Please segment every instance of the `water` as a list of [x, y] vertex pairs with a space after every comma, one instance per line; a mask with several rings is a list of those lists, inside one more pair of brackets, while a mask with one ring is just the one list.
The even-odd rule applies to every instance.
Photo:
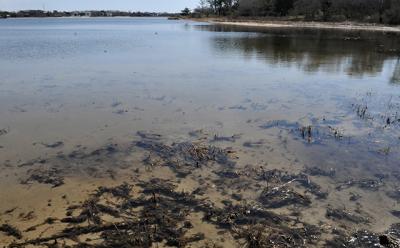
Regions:
[[[380, 233], [399, 220], [392, 212], [399, 209], [397, 202], [400, 198], [398, 180], [399, 176], [400, 106], [400, 36], [392, 33], [283, 29], [264, 29], [217, 26], [187, 21], [171, 21], [160, 18], [136, 18], [7, 19], [0, 21], [0, 131], [0, 223], [10, 223], [22, 231], [41, 223], [49, 216], [62, 220], [67, 206], [83, 201], [99, 186], [116, 186], [125, 181], [133, 185], [137, 196], [141, 187], [134, 184], [154, 178], [166, 179], [187, 193], [204, 186], [206, 199], [222, 209], [228, 200], [236, 204], [260, 205], [275, 213], [290, 217], [299, 212], [301, 222], [320, 226], [323, 231], [310, 245], [319, 246], [332, 239], [331, 226], [343, 231], [340, 236], [351, 235], [357, 227]], [[234, 151], [230, 157], [235, 163], [234, 167], [212, 163], [200, 168], [192, 168], [182, 179], [181, 170], [162, 163], [168, 158], [159, 155], [158, 151], [137, 146], [136, 142], [143, 139], [138, 131], [162, 135], [155, 140], [173, 147], [173, 142], [191, 142], [204, 148], [209, 145]], [[190, 232], [203, 232], [206, 239], [192, 244], [200, 247], [213, 243], [228, 247], [237, 246], [243, 241], [229, 229], [222, 234], [217, 224], [201, 221], [204, 213], [193, 210], [187, 218], [194, 224]], [[279, 207], [271, 207], [271, 202], [264, 202], [262, 197], [272, 185], [279, 187], [283, 185], [311, 199], [308, 205], [284, 203]], [[305, 175], [328, 195], [322, 198], [309, 186], [277, 176], [272, 181], [255, 179], [261, 171], [283, 170], [296, 175]], [[38, 227], [35, 231], [22, 232], [23, 237], [29, 239], [41, 236], [49, 236], [62, 230], [62, 224]], [[329, 209], [341, 210], [364, 220], [358, 221], [329, 216]], [[13, 238], [0, 232], [0, 244], [9, 245]], [[229, 178], [225, 170], [234, 171], [239, 177]], [[64, 180], [62, 185], [54, 184], [60, 179]], [[67, 244], [76, 244], [74, 240], [67, 240]]]

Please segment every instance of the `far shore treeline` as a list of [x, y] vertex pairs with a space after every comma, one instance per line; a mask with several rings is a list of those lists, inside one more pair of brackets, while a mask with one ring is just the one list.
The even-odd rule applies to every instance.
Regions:
[[0, 11], [0, 18], [13, 18], [36, 17], [110, 17], [114, 16], [141, 17], [169, 16], [178, 15], [176, 14], [167, 13], [145, 12], [138, 12], [116, 11], [104, 11], [106, 10], [99, 11], [95, 10], [83, 11], [59, 11], [53, 10], [55, 11], [31, 10], [23, 10], [15, 12]]
[[223, 16], [233, 18], [253, 18], [257, 17], [304, 21], [328, 21], [333, 22], [352, 21], [395, 25], [400, 24], [400, 0], [200, 0], [199, 7], [188, 13], [188, 8], [182, 11], [183, 14], [188, 14], [197, 17]]

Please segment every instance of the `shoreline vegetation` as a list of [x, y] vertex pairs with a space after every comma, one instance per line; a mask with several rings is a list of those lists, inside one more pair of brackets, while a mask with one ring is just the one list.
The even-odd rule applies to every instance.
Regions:
[[198, 7], [192, 10], [186, 8], [181, 11], [181, 15], [197, 21], [203, 21], [215, 24], [232, 25], [246, 27], [287, 28], [337, 29], [338, 30], [400, 32], [400, 1], [396, 0], [200, 0]]

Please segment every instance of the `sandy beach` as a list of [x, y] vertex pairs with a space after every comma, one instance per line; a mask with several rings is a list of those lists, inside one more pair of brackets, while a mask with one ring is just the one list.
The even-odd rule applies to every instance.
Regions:
[[207, 22], [212, 24], [223, 25], [230, 25], [248, 27], [254, 27], [277, 28], [307, 28], [326, 29], [360, 31], [370, 31], [393, 32], [400, 32], [400, 26], [391, 26], [375, 24], [364, 23], [346, 22], [316, 22], [294, 21], [272, 20], [263, 20], [241, 19], [233, 19], [211, 18], [200, 18], [198, 19], [194, 19], [192, 20], [203, 22]]

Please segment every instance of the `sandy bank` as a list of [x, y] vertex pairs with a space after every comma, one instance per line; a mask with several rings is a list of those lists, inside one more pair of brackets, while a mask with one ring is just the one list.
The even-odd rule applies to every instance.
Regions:
[[200, 19], [194, 19], [197, 21], [201, 21], [219, 25], [230, 25], [248, 27], [254, 27], [277, 28], [307, 28], [326, 29], [349, 30], [375, 31], [388, 32], [400, 32], [400, 26], [389, 26], [374, 24], [368, 24], [349, 22], [339, 22], [335, 23], [329, 22], [311, 22], [295, 21], [261, 20], [239, 20], [219, 19], [204, 18]]

